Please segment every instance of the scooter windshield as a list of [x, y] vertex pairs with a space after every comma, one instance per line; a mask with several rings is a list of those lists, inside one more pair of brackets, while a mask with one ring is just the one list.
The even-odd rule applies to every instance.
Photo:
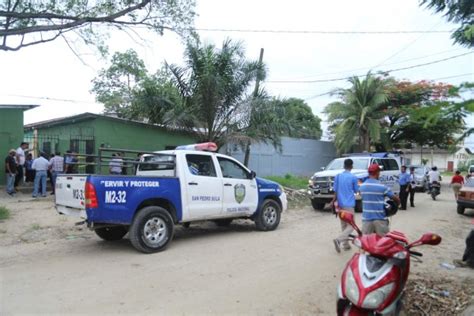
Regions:
[[372, 273], [377, 271], [385, 264], [387, 260], [382, 258], [378, 258], [373, 256], [368, 255], [366, 258], [366, 266], [368, 271]]

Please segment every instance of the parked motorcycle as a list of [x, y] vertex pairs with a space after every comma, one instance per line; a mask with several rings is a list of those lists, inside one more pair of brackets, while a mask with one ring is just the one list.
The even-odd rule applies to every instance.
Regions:
[[431, 184], [430, 194], [433, 200], [436, 200], [436, 196], [440, 194], [441, 184], [439, 182], [435, 181]]
[[410, 243], [402, 232], [392, 231], [382, 238], [376, 234], [363, 235], [355, 223], [353, 214], [344, 211], [339, 214], [341, 219], [352, 226], [357, 231], [358, 236], [353, 238], [353, 244], [362, 250], [353, 256], [344, 269], [338, 291], [337, 312], [338, 316], [355, 315], [398, 315], [402, 307], [402, 302], [404, 291], [410, 268], [410, 256], [422, 257], [422, 253], [410, 250], [414, 247], [426, 244], [437, 245], [441, 242], [441, 236], [431, 233], [426, 233], [419, 239], [414, 242]]

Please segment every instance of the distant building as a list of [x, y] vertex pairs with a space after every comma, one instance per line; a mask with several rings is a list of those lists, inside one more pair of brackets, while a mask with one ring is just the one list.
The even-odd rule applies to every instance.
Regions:
[[4, 159], [7, 155], [9, 150], [18, 148], [24, 137], [23, 124], [24, 124], [23, 115], [24, 111], [38, 107], [38, 105], [18, 105], [0, 104], [0, 153], [2, 165], [0, 169], [0, 185], [5, 185]]
[[[150, 151], [154, 151], [174, 148], [179, 145], [192, 143], [196, 141], [193, 136], [182, 132], [169, 130], [157, 125], [98, 114], [88, 113], [82, 114], [29, 124], [24, 126], [25, 134], [25, 141], [31, 142], [30, 146], [37, 155], [40, 150], [49, 154], [60, 151], [62, 155], [68, 150], [82, 154], [97, 155], [100, 147]], [[93, 168], [89, 167], [78, 170], [82, 172], [93, 173]]]
[[462, 163], [474, 158], [474, 156], [470, 148], [463, 146], [454, 152], [446, 149], [432, 148], [422, 148], [418, 147], [412, 149], [404, 150], [404, 155], [410, 162], [410, 164], [416, 165], [420, 165], [426, 162], [426, 166], [430, 167], [437, 166], [440, 170], [445, 171], [454, 171]]

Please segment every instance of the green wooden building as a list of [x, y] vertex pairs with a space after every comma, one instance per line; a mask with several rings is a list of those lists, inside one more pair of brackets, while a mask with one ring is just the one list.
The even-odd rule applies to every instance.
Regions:
[[0, 104], [0, 150], [2, 161], [2, 166], [0, 169], [0, 185], [4, 185], [6, 180], [5, 175], [4, 161], [10, 149], [14, 149], [18, 148], [24, 137], [24, 133], [23, 124], [24, 126], [23, 112], [36, 107], [39, 105], [14, 105]]
[[173, 149], [179, 145], [194, 143], [196, 139], [191, 135], [178, 131], [172, 131], [157, 125], [98, 114], [87, 113], [30, 124], [25, 126], [25, 141], [30, 142], [30, 146], [36, 154], [40, 151], [51, 153], [59, 151], [62, 155], [68, 150], [81, 154], [88, 154], [97, 155], [100, 148], [115, 148], [145, 151], [152, 151], [168, 149]]

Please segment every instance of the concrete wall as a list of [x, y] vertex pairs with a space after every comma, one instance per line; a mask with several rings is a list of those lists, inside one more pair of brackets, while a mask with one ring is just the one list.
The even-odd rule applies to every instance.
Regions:
[[[249, 167], [256, 172], [258, 176], [282, 176], [289, 174], [308, 177], [325, 166], [336, 157], [336, 150], [332, 142], [314, 140], [312, 139], [301, 139], [282, 137], [282, 151], [280, 152], [271, 145], [261, 143], [252, 145]], [[228, 146], [227, 153], [242, 162], [244, 161], [244, 152], [237, 146]], [[225, 149], [221, 152], [227, 152]]]
[[0, 154], [1, 158], [0, 179], [1, 186], [6, 184], [4, 161], [10, 149], [14, 149], [18, 148], [20, 144], [23, 139], [23, 109], [4, 109], [0, 108]]

